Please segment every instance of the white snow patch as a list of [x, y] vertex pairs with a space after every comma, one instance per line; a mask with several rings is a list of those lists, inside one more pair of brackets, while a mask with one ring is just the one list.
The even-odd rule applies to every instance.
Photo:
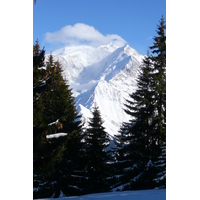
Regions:
[[46, 135], [46, 138], [50, 139], [53, 138], [57, 138], [62, 136], [66, 136], [68, 134], [66, 133], [54, 133], [56, 134], [52, 134]]
[[139, 200], [166, 200], [166, 189], [155, 189], [153, 190], [149, 190], [129, 191], [117, 192], [113, 192], [101, 193], [91, 194], [80, 196], [67, 197], [59, 198], [55, 198], [55, 200], [71, 200], [69, 199], [76, 200], [97, 200], [95, 199], [102, 200], [134, 200], [132, 199]]

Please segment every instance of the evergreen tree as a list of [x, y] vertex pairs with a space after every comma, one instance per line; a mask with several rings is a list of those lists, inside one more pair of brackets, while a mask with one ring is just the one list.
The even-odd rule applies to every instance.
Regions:
[[84, 162], [85, 162], [82, 150], [83, 143], [81, 141], [83, 137], [78, 130], [71, 132], [67, 137], [67, 141], [65, 146], [65, 150], [63, 154], [63, 160], [59, 164], [57, 167], [57, 178], [60, 189], [66, 196], [71, 196], [84, 194], [85, 182], [86, 181], [85, 177]]
[[156, 147], [158, 154], [155, 163], [155, 165], [157, 169], [157, 178], [154, 180], [157, 180], [157, 186], [160, 187], [166, 187], [166, 40], [165, 31], [166, 27], [164, 17], [162, 16], [159, 24], [156, 31], [157, 35], [153, 38], [154, 42], [153, 46], [150, 47], [152, 54], [151, 59], [153, 63], [154, 67], [153, 75], [154, 81], [154, 85], [151, 89], [155, 91], [155, 99], [154, 106], [155, 108], [153, 122], [152, 122], [154, 129], [154, 135], [153, 133], [155, 139], [154, 146]]
[[[54, 62], [52, 54], [50, 54], [46, 63], [46, 80], [47, 78], [45, 91], [43, 92], [44, 102], [44, 120], [46, 124], [51, 124], [56, 122], [57, 120], [57, 128], [56, 132], [63, 132], [69, 133], [76, 129], [78, 125], [75, 121], [75, 119], [80, 117], [77, 113], [74, 98], [72, 95], [72, 91], [66, 83], [66, 80], [64, 80], [62, 74], [62, 70], [58, 61]], [[50, 128], [52, 126], [48, 126], [48, 131], [47, 129], [48, 134], [52, 134], [56, 131], [55, 130], [51, 131]]]
[[[37, 40], [35, 45], [33, 47], [33, 182], [33, 187], [35, 188], [34, 193], [46, 182], [45, 171], [46, 168], [44, 158], [47, 153], [46, 148], [48, 144], [46, 139], [45, 130], [45, 126], [46, 126], [43, 120], [43, 99], [42, 95], [44, 90], [45, 90], [45, 84], [46, 80], [45, 75], [46, 74], [44, 61], [45, 59], [45, 53], [44, 48], [42, 51], [40, 48], [38, 40]], [[44, 197], [46, 197], [45, 195], [46, 191], [43, 191], [44, 195]]]
[[150, 159], [150, 146], [149, 144], [151, 140], [151, 124], [153, 113], [154, 106], [152, 103], [152, 96], [153, 91], [151, 91], [150, 86], [152, 83], [152, 75], [151, 77], [152, 65], [148, 55], [143, 61], [137, 80], [137, 85], [138, 87], [136, 91], [130, 95], [130, 100], [127, 100], [125, 112], [133, 118], [127, 123], [124, 122], [119, 132], [120, 133], [117, 137], [118, 139], [116, 143], [118, 147], [117, 157], [118, 165], [121, 165], [120, 173], [122, 173], [125, 175], [121, 179], [121, 183], [126, 183], [127, 187], [129, 187], [131, 183], [137, 180], [137, 184], [135, 189], [144, 189], [145, 185], [144, 183], [140, 187], [138, 181], [140, 177], [140, 180], [145, 170]]
[[43, 113], [39, 110], [42, 110], [42, 104], [40, 96], [41, 96], [41, 92], [43, 84], [42, 84], [45, 79], [45, 72], [43, 69], [44, 65], [45, 53], [44, 49], [42, 50], [40, 50], [39, 41], [37, 40], [35, 45], [33, 47], [33, 121], [34, 127], [41, 127], [42, 121], [42, 117], [41, 113]]
[[125, 112], [130, 115], [132, 119], [127, 123], [124, 122], [120, 130], [120, 135], [117, 136], [118, 140], [117, 144], [119, 147], [117, 154], [118, 163], [123, 162], [123, 167], [128, 167], [123, 171], [124, 176], [120, 179], [127, 183], [125, 189], [142, 189], [153, 188], [160, 185], [155, 183], [155, 180], [158, 180], [157, 174], [162, 174], [161, 166], [164, 166], [164, 160], [160, 165], [159, 158], [161, 155], [161, 145], [165, 145], [166, 129], [166, 108], [165, 101], [166, 103], [165, 69], [166, 65], [165, 38], [164, 31], [165, 27], [163, 18], [162, 16], [157, 32], [159, 36], [154, 38], [155, 41], [154, 46], [150, 47], [153, 54], [157, 54], [157, 56], [149, 56], [149, 52], [143, 61], [137, 80], [137, 90], [130, 95], [130, 100], [127, 100]]
[[151, 59], [154, 66], [153, 77], [154, 75], [154, 87], [151, 89], [154, 89], [155, 93], [155, 111], [154, 122], [156, 130], [155, 129], [157, 136], [158, 144], [161, 145], [165, 145], [166, 139], [166, 43], [165, 28], [166, 30], [165, 22], [163, 16], [162, 17], [156, 31], [158, 35], [153, 38], [154, 42], [154, 45], [149, 48], [152, 50], [152, 54]]
[[105, 131], [105, 128], [103, 127], [103, 123], [99, 109], [95, 103], [95, 105], [92, 111], [92, 117], [88, 123], [88, 127], [85, 132], [84, 137], [85, 135], [85, 144], [84, 148], [85, 152], [86, 170], [87, 172], [86, 176], [88, 177], [86, 193], [109, 191], [109, 187], [107, 182], [107, 178], [109, 175], [109, 170], [108, 163], [107, 163], [110, 159], [109, 153], [105, 151], [106, 148], [109, 144], [109, 139], [108, 135]]
[[[44, 64], [44, 50], [40, 52], [38, 42], [37, 42], [33, 49], [34, 51], [34, 81], [33, 88], [34, 92], [33, 111], [34, 109], [33, 124], [34, 129], [33, 132], [34, 138], [33, 142], [34, 152], [34, 160], [33, 164], [34, 176], [34, 187], [37, 188], [34, 192], [34, 198], [45, 198], [53, 196], [57, 198], [62, 190], [66, 191], [67, 185], [63, 185], [63, 173], [65, 172], [64, 168], [68, 167], [67, 163], [69, 159], [70, 154], [74, 155], [74, 160], [78, 158], [82, 138], [81, 133], [81, 125], [80, 116], [78, 116], [71, 90], [62, 76], [62, 70], [58, 61], [54, 61], [52, 54], [47, 58], [46, 64]], [[47, 135], [58, 133], [60, 132], [67, 133], [67, 136], [57, 138], [47, 139]], [[66, 178], [72, 174], [65, 174]], [[81, 163], [75, 162], [77, 166]]]
[[33, 151], [34, 155], [33, 159], [34, 161], [38, 160], [40, 156], [39, 151], [45, 146], [46, 140], [43, 133], [44, 129], [43, 116], [43, 110], [42, 91], [44, 90], [44, 86], [43, 82], [45, 82], [45, 71], [43, 68], [45, 65], [44, 61], [45, 59], [45, 51], [40, 49], [39, 41], [37, 40], [34, 46], [33, 47]]

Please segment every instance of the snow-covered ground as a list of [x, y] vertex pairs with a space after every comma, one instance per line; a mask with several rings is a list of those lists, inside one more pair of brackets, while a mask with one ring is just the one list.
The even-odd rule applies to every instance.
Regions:
[[165, 200], [166, 198], [166, 189], [155, 189], [153, 190], [146, 190], [132, 191], [114, 192], [102, 193], [90, 194], [81, 196], [67, 197], [59, 198], [55, 198], [55, 200], [97, 200], [95, 199], [102, 200]]

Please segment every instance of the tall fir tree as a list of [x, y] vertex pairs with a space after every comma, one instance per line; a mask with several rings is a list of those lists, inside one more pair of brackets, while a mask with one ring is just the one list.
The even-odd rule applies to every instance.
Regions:
[[137, 80], [137, 90], [130, 95], [130, 100], [127, 100], [125, 112], [133, 118], [128, 122], [124, 122], [119, 132], [120, 134], [116, 136], [118, 140], [117, 139], [116, 143], [118, 147], [117, 156], [118, 166], [121, 165], [120, 173], [125, 174], [120, 179], [120, 184], [125, 184], [125, 187], [129, 188], [134, 183], [136, 183], [134, 187], [136, 189], [143, 189], [146, 187], [147, 183], [140, 184], [143, 179], [144, 172], [150, 160], [150, 151], [151, 131], [151, 124], [153, 113], [154, 106], [152, 103], [152, 98], [153, 92], [150, 88], [153, 80], [151, 74], [152, 68], [152, 64], [150, 60], [149, 56], [146, 56], [140, 68], [140, 71]]
[[165, 33], [166, 27], [165, 21], [163, 16], [162, 16], [156, 31], [157, 35], [153, 38], [154, 42], [153, 46], [150, 47], [152, 54], [151, 59], [153, 63], [154, 67], [153, 75], [154, 79], [154, 85], [152, 88], [155, 92], [155, 101], [154, 105], [155, 109], [155, 113], [152, 124], [153, 124], [154, 128], [154, 132], [155, 144], [154, 144], [157, 148], [157, 152], [159, 152], [159, 156], [158, 154], [157, 159], [155, 162], [155, 164], [157, 171], [157, 178], [155, 179], [158, 187], [166, 187], [166, 37]]
[[126, 182], [125, 189], [144, 189], [153, 188], [161, 185], [155, 180], [159, 180], [157, 174], [163, 175], [161, 166], [164, 166], [165, 160], [158, 161], [162, 154], [161, 146], [165, 145], [166, 129], [166, 104], [165, 106], [166, 98], [166, 80], [165, 76], [166, 58], [165, 43], [166, 37], [164, 33], [165, 26], [163, 16], [157, 30], [158, 36], [154, 37], [155, 42], [151, 49], [153, 54], [157, 54], [157, 56], [147, 54], [140, 69], [141, 70], [137, 79], [137, 90], [130, 95], [130, 100], [127, 100], [125, 112], [130, 115], [132, 119], [127, 123], [124, 122], [120, 130], [120, 135], [117, 136], [118, 140], [117, 144], [120, 148], [117, 152], [117, 158], [119, 163], [123, 161], [123, 166], [125, 167], [130, 166], [123, 172], [124, 176], [120, 179]]
[[89, 122], [84, 134], [85, 143], [84, 144], [86, 167], [86, 177], [88, 177], [88, 179], [87, 184], [86, 182], [87, 187], [85, 191], [88, 193], [97, 192], [104, 192], [110, 190], [107, 179], [109, 176], [109, 167], [108, 163], [110, 160], [110, 156], [108, 152], [106, 151], [106, 147], [108, 147], [110, 139], [103, 126], [103, 122], [101, 116], [98, 106], [95, 104], [92, 111], [92, 117]]
[[47, 142], [46, 144], [46, 138], [43, 133], [44, 129], [43, 116], [43, 107], [42, 96], [42, 92], [44, 89], [43, 85], [44, 86], [43, 82], [45, 82], [45, 71], [43, 68], [45, 65], [44, 61], [45, 59], [45, 51], [40, 49], [39, 41], [37, 40], [34, 46], [33, 47], [33, 182], [34, 192], [37, 190], [44, 181], [43, 167], [40, 161], [43, 157], [43, 151], [44, 153]]
[[166, 139], [166, 40], [165, 31], [166, 27], [165, 22], [163, 16], [162, 17], [156, 31], [158, 35], [153, 38], [154, 42], [154, 45], [150, 47], [152, 54], [151, 59], [153, 63], [154, 67], [153, 75], [154, 77], [154, 85], [152, 89], [154, 89], [155, 93], [155, 107], [156, 113], [154, 117], [154, 123], [156, 128], [157, 136], [157, 140], [159, 145], [165, 145]]
[[42, 116], [40, 110], [42, 110], [42, 104], [40, 96], [41, 96], [41, 92], [43, 88], [43, 81], [45, 81], [45, 70], [43, 70], [43, 68], [45, 65], [44, 61], [45, 59], [45, 51], [40, 49], [39, 42], [40, 41], [36, 40], [36, 44], [33, 47], [33, 121], [34, 127], [38, 127], [37, 128], [41, 127], [42, 121]]
[[[45, 55], [44, 50], [40, 52], [38, 42], [37, 42], [33, 49], [34, 51], [34, 61], [34, 65], [33, 69], [34, 75], [33, 93], [34, 99], [33, 103], [34, 117], [33, 123], [34, 131], [33, 129], [34, 141], [33, 139], [34, 155], [33, 170], [34, 176], [34, 198], [58, 197], [63, 189], [66, 191], [67, 185], [63, 185], [63, 173], [69, 159], [70, 153], [75, 155], [74, 159], [77, 159], [81, 143], [82, 136], [81, 135], [81, 125], [80, 116], [78, 116], [71, 90], [62, 76], [62, 70], [58, 61], [54, 61], [52, 54], [47, 58], [46, 65], [44, 62]], [[67, 136], [49, 139], [46, 137], [50, 134], [60, 133], [59, 132], [67, 133]], [[76, 162], [76, 165], [81, 165], [81, 162]], [[65, 174], [66, 178], [72, 174]], [[72, 142], [74, 146], [70, 146]], [[38, 116], [40, 117], [38, 121]]]

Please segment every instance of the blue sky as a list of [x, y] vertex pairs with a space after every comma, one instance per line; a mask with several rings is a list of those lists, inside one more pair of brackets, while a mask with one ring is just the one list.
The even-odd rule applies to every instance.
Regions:
[[146, 54], [147, 48], [153, 44], [152, 37], [156, 35], [155, 31], [162, 15], [163, 15], [166, 20], [166, 0], [85, 0], [37, 0], [36, 5], [33, 5], [33, 44], [38, 37], [41, 47], [45, 47], [47, 53], [61, 47], [69, 45], [79, 44], [84, 42], [88, 44], [97, 46], [102, 43], [107, 43], [111, 40], [116, 42], [119, 44], [127, 43], [141, 54]]

